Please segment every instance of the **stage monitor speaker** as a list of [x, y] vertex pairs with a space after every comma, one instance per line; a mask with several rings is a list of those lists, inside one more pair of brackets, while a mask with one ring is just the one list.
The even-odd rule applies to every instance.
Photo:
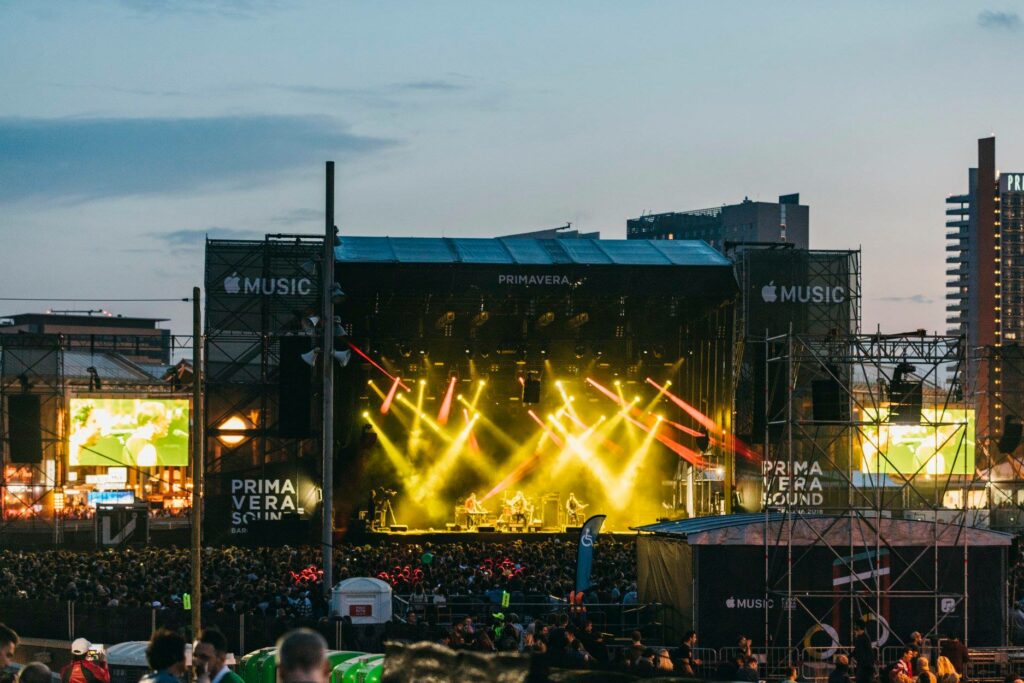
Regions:
[[848, 397], [839, 381], [831, 377], [812, 381], [812, 414], [815, 422], [843, 422], [849, 420], [849, 402]]
[[523, 404], [536, 404], [540, 402], [541, 384], [539, 378], [530, 377], [526, 377], [523, 384], [522, 401]]
[[7, 413], [8, 421], [8, 462], [15, 464], [37, 464], [42, 462], [42, 438], [40, 397], [35, 395], [21, 395], [15, 394], [8, 397]]
[[481, 525], [476, 528], [477, 532], [495, 532], [497, 528], [493, 525]]
[[1000, 453], [1007, 455], [1012, 454], [1021, 443], [1024, 427], [1019, 417], [1011, 415], [1005, 418], [1003, 428], [1003, 432], [998, 441], [998, 448]]
[[546, 496], [543, 501], [542, 514], [542, 519], [543, 527], [548, 528], [557, 528], [559, 524], [558, 514], [560, 509], [559, 500], [557, 496]]
[[307, 438], [311, 436], [312, 379], [313, 368], [303, 360], [302, 355], [310, 351], [312, 344], [311, 337], [287, 336], [280, 339], [278, 431], [279, 436], [285, 438]]
[[888, 417], [888, 421], [893, 424], [920, 424], [922, 407], [922, 383], [918, 381], [892, 381], [890, 385], [890, 403]]
[[408, 526], [403, 524], [393, 524], [388, 527], [391, 532], [408, 532]]

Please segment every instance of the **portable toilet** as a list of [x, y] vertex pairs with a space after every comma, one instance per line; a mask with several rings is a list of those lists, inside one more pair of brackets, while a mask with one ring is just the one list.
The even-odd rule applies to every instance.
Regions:
[[340, 582], [332, 590], [331, 608], [335, 617], [349, 616], [354, 625], [367, 624], [384, 624], [391, 620], [392, 614], [392, 588], [388, 583], [379, 579], [367, 577], [355, 577]]
[[[107, 663], [112, 683], [136, 683], [150, 671], [145, 652], [149, 645], [148, 641], [126, 641], [105, 648]], [[186, 644], [186, 666], [191, 667], [192, 644]]]
[[340, 663], [332, 670], [330, 683], [355, 683], [357, 674], [365, 665], [382, 660], [384, 655], [378, 654], [363, 654]]
[[384, 667], [384, 663], [383, 660], [367, 671], [365, 678], [361, 683], [381, 683]]
[[257, 662], [258, 670], [257, 677], [254, 683], [276, 683], [277, 675], [276, 647], [265, 654], [267, 655], [263, 657]]
[[244, 655], [241, 659], [236, 673], [247, 683], [259, 683], [259, 678], [260, 664], [267, 654], [274, 651], [274, 647], [264, 647]]
[[354, 651], [345, 651], [329, 650], [327, 655], [331, 670], [341, 663], [359, 656], [365, 655], [366, 653]]

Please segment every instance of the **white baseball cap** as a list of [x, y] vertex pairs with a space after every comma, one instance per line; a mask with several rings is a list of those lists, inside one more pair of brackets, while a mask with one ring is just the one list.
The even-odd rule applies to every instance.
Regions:
[[86, 638], [78, 638], [71, 643], [71, 653], [75, 655], [86, 655], [93, 645]]

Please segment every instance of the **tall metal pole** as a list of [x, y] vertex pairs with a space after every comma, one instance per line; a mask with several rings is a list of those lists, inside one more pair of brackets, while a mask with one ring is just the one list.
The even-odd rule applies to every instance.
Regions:
[[325, 228], [323, 250], [322, 287], [322, 353], [321, 357], [322, 377], [322, 476], [322, 523], [323, 583], [324, 599], [330, 604], [333, 581], [332, 562], [333, 540], [333, 471], [334, 449], [333, 419], [334, 319], [331, 293], [334, 283], [334, 161], [327, 161], [326, 169]]
[[193, 367], [192, 438], [192, 512], [191, 557], [192, 571], [191, 582], [192, 622], [193, 638], [197, 638], [201, 627], [202, 587], [201, 583], [202, 503], [204, 453], [204, 415], [202, 395], [202, 340], [200, 287], [193, 287], [193, 352], [192, 363]]

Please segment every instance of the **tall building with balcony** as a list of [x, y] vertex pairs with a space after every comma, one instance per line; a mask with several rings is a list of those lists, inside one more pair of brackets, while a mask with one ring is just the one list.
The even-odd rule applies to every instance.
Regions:
[[961, 383], [967, 399], [973, 402], [977, 412], [978, 441], [995, 458], [997, 440], [1003, 435], [1006, 418], [1012, 415], [1019, 421], [1024, 415], [1024, 348], [1024, 183], [1024, 173], [996, 171], [995, 137], [979, 139], [977, 167], [968, 170], [968, 192], [946, 197], [946, 229], [947, 319], [949, 333], [965, 336], [967, 364]]

